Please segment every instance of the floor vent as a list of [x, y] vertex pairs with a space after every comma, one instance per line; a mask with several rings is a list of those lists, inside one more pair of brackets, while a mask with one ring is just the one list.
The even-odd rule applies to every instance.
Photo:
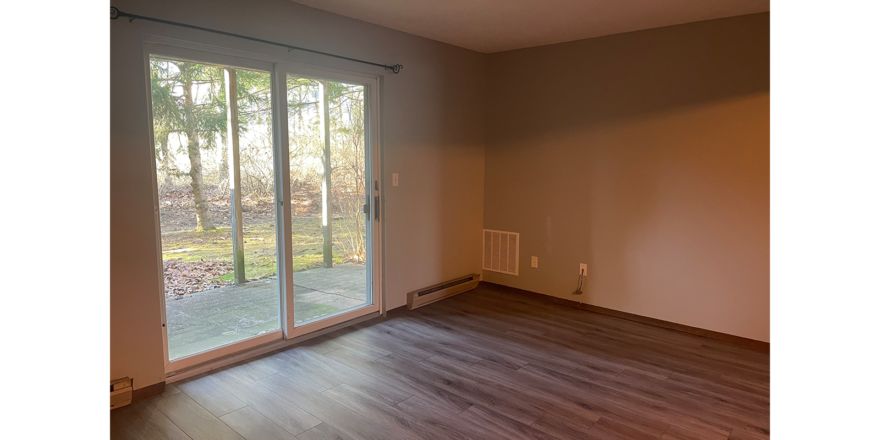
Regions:
[[514, 275], [518, 275], [519, 257], [519, 233], [492, 230], [484, 229], [483, 236], [483, 270], [499, 272]]
[[473, 274], [463, 277], [407, 293], [407, 307], [410, 310], [462, 293], [474, 289], [478, 284], [480, 280], [480, 275], [476, 274]]

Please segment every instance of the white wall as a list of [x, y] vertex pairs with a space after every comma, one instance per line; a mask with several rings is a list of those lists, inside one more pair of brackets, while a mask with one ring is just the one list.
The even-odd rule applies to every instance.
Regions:
[[[285, 0], [116, 0], [113, 5], [126, 12], [194, 24], [388, 64], [400, 63], [405, 66], [401, 75], [385, 74], [382, 93], [382, 125], [385, 186], [386, 291], [389, 308], [404, 305], [406, 291], [479, 270], [483, 199], [486, 56], [474, 52], [298, 5]], [[111, 377], [128, 376], [133, 378], [137, 389], [165, 380], [160, 311], [161, 292], [153, 211], [147, 93], [142, 42], [145, 33], [267, 54], [274, 57], [381, 75], [382, 69], [306, 53], [300, 53], [223, 36], [142, 21], [117, 20], [110, 23], [111, 52]], [[390, 187], [390, 173], [400, 173], [400, 187]]]

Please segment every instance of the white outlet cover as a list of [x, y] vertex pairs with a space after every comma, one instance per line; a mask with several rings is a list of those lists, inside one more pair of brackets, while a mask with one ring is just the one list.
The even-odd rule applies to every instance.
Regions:
[[587, 274], [587, 264], [583, 263], [580, 263], [579, 270], [579, 274], [581, 274], [582, 273], [585, 277]]
[[392, 178], [392, 184], [394, 187], [398, 186], [398, 173], [393, 173]]
[[533, 268], [537, 268], [538, 266], [538, 259], [536, 256], [532, 256], [531, 259], [531, 267]]

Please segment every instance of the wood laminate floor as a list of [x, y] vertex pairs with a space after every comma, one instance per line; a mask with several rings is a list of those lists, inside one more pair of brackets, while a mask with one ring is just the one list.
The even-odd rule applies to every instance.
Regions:
[[302, 439], [720, 439], [769, 439], [769, 355], [737, 345], [554, 304], [538, 297], [492, 286], [482, 286], [475, 290], [411, 312], [400, 312], [311, 340], [289, 349], [168, 386], [165, 393], [111, 412], [112, 439]]

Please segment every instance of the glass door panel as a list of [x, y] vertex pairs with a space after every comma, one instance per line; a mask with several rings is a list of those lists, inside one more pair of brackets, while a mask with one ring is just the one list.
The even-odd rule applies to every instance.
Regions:
[[299, 326], [319, 321], [374, 304], [370, 285], [372, 222], [370, 217], [371, 177], [366, 125], [365, 86], [287, 75], [287, 93], [291, 222], [294, 295], [294, 325]]
[[164, 282], [169, 360], [173, 361], [280, 330], [280, 289], [277, 274], [275, 200], [272, 119], [272, 75], [268, 72], [151, 56], [150, 61], [152, 109]]

